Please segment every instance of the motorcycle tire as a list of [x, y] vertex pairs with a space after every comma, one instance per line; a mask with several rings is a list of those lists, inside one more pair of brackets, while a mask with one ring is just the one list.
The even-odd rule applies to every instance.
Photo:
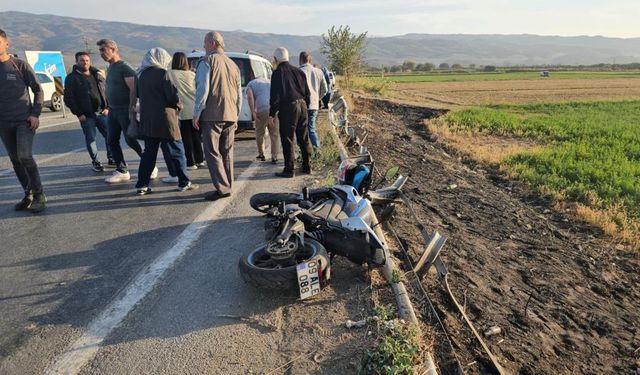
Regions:
[[276, 207], [282, 202], [286, 204], [298, 204], [301, 200], [301, 195], [294, 193], [260, 193], [253, 195], [250, 199], [250, 206], [257, 211], [264, 213], [267, 213], [271, 208]]
[[310, 260], [316, 260], [320, 265], [320, 273], [321, 279], [326, 277], [327, 268], [329, 265], [330, 259], [323, 245], [312, 239], [306, 238], [304, 246], [306, 254], [299, 254], [300, 257], [296, 256], [296, 262], [284, 267], [280, 266], [275, 266], [267, 267], [260, 265], [268, 262], [269, 254], [266, 253], [266, 245], [262, 245], [247, 255], [241, 257], [238, 265], [241, 277], [247, 283], [257, 288], [275, 290], [290, 290], [298, 287], [296, 266], [299, 262]]

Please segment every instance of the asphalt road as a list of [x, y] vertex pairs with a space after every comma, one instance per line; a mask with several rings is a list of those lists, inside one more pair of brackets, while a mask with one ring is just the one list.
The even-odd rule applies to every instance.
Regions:
[[[237, 259], [262, 241], [262, 219], [248, 207], [248, 198], [253, 192], [294, 190], [303, 182], [299, 179], [275, 180], [272, 173], [283, 167], [254, 161], [255, 145], [253, 140], [236, 140], [235, 166], [238, 179], [233, 198], [213, 203], [204, 201], [202, 196], [212, 188], [207, 169], [189, 172], [201, 189], [183, 193], [157, 180], [153, 183], [154, 193], [140, 198], [133, 193], [138, 157], [122, 142], [132, 173], [132, 181], [111, 186], [104, 182], [105, 173], [92, 172], [79, 123], [55, 113], [44, 113], [33, 146], [49, 202], [46, 212], [37, 215], [14, 211], [13, 206], [23, 195], [4, 149], [0, 148], [0, 365], [1, 374], [58, 373], [124, 373], [184, 372], [194, 355], [211, 360], [200, 362], [203, 370], [208, 362], [227, 363], [220, 371], [233, 368], [234, 358], [254, 355], [256, 350], [269, 350], [269, 345], [250, 347], [247, 340], [269, 340], [244, 327], [235, 327], [219, 315], [271, 308], [283, 302], [250, 289], [241, 282], [237, 270]], [[212, 345], [223, 337], [236, 337], [227, 348]], [[103, 140], [99, 137], [98, 144], [102, 160], [106, 159]], [[159, 155], [160, 176], [167, 175], [164, 163]], [[171, 344], [182, 340], [179, 352]], [[174, 360], [166, 358], [171, 349]]]

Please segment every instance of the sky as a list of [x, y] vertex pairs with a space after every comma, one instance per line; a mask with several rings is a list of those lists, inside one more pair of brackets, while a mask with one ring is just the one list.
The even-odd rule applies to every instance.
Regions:
[[18, 1], [0, 0], [0, 11], [14, 10], [34, 13], [168, 26], [192, 27], [225, 31], [242, 30], [251, 32], [302, 35], [319, 35], [326, 32], [332, 25], [349, 25], [354, 33], [367, 32], [371, 36], [388, 36], [412, 33], [447, 34], [528, 34], [574, 36], [580, 35], [616, 37], [640, 37], [640, 7], [637, 0], [582, 1], [566, 0], [507, 1], [503, 0], [395, 0], [308, 0], [294, 1], [272, 0], [233, 0], [229, 1], [211, 0], [109, 0], [99, 2], [105, 6], [101, 10], [91, 2], [76, 0], [22, 0]]

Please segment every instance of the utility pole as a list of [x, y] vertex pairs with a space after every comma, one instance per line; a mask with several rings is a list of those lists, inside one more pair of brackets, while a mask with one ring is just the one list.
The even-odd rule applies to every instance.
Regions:
[[83, 36], [83, 40], [85, 45], [85, 51], [91, 55], [93, 54], [89, 46], [89, 42], [86, 36]]

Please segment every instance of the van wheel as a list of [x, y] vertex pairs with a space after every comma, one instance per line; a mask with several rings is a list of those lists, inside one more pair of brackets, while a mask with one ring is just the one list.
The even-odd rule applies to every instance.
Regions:
[[54, 93], [51, 98], [51, 102], [50, 109], [55, 112], [62, 110], [62, 104], [63, 106], [62, 100], [62, 96], [57, 93]]

